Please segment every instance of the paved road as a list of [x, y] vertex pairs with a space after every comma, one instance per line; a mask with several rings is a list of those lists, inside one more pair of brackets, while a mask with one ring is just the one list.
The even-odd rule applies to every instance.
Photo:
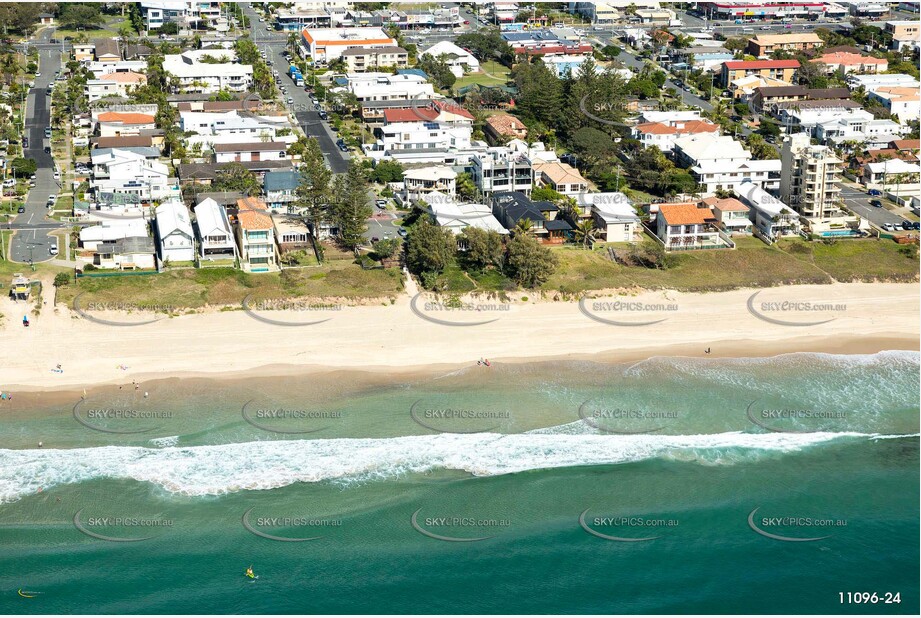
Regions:
[[270, 68], [279, 71], [282, 86], [286, 87], [288, 93], [283, 98], [293, 98], [294, 104], [289, 106], [298, 123], [307, 135], [317, 139], [325, 157], [328, 166], [332, 172], [339, 174], [347, 172], [349, 156], [338, 149], [335, 144], [336, 136], [327, 123], [322, 121], [307, 93], [302, 88], [295, 86], [293, 81], [285, 75], [289, 65], [282, 55], [287, 45], [287, 33], [266, 30], [266, 24], [258, 21], [258, 15], [252, 8], [250, 2], [243, 5], [244, 14], [251, 20], [253, 41], [257, 43], [260, 49], [266, 50], [266, 61]]
[[[52, 156], [43, 150], [44, 131], [50, 124], [50, 98], [46, 93], [46, 88], [53, 82], [54, 74], [60, 67], [60, 49], [44, 46], [39, 48], [39, 69], [41, 76], [36, 79], [27, 99], [26, 131], [29, 138], [29, 147], [25, 152], [26, 157], [37, 161], [36, 186], [29, 191], [25, 205], [25, 212], [15, 218], [11, 227], [18, 230], [12, 237], [10, 256], [13, 261], [27, 263], [31, 260], [36, 263], [51, 260], [54, 256], [48, 252], [53, 239], [48, 232], [61, 226], [47, 218], [48, 212], [46, 206], [49, 195], [60, 193], [60, 184], [53, 179], [54, 163]], [[51, 29], [41, 31], [40, 40], [46, 42], [51, 38]]]
[[849, 185], [843, 183], [839, 183], [841, 190], [841, 196], [847, 207], [849, 209], [857, 215], [869, 221], [878, 228], [882, 229], [883, 224], [888, 223], [900, 225], [903, 219], [902, 217], [884, 208], [871, 206], [869, 202], [872, 199], [884, 199], [880, 197], [872, 198], [863, 190], [859, 190]]

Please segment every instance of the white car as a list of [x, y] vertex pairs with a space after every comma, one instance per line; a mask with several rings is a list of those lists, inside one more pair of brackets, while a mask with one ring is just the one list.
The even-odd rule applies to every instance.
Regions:
[[55, 180], [59, 180], [61, 179], [61, 175], [60, 171], [55, 171], [53, 175], [53, 177]]
[[39, 76], [40, 78], [41, 74], [38, 70], [34, 75], [34, 77], [38, 78]]
[[286, 103], [289, 105], [293, 105], [294, 103], [294, 102], [293, 98], [289, 97], [286, 99]]

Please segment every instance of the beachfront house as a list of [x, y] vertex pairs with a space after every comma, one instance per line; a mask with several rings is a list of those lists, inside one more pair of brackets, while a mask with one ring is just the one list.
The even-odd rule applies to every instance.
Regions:
[[174, 200], [163, 203], [157, 207], [155, 225], [157, 242], [161, 261], [174, 263], [185, 262], [191, 262], [195, 260], [194, 234], [188, 210], [182, 201]]
[[750, 208], [749, 215], [752, 222], [752, 233], [769, 244], [784, 236], [794, 236], [799, 234], [801, 230], [799, 215], [791, 208], [753, 183], [743, 183], [737, 190], [740, 200]]
[[248, 197], [237, 200], [237, 218], [236, 233], [241, 267], [248, 272], [267, 272], [278, 270], [278, 266], [274, 223], [265, 203], [260, 199], [253, 197]]
[[200, 263], [214, 263], [236, 259], [237, 249], [234, 240], [234, 233], [225, 208], [210, 197], [202, 200], [194, 209], [196, 220], [195, 230], [198, 241]]
[[656, 234], [668, 251], [703, 249], [717, 249], [734, 247], [734, 244], [721, 234], [717, 226], [717, 218], [706, 204], [688, 203], [673, 203], [671, 204], [659, 204], [656, 219]]

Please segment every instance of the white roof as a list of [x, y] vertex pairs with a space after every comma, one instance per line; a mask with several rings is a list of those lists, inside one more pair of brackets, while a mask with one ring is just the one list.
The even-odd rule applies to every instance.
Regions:
[[196, 205], [194, 209], [200, 233], [204, 237], [216, 231], [233, 236], [226, 210], [212, 198], [206, 198]]
[[701, 120], [700, 112], [695, 110], [690, 110], [686, 111], [645, 111], [640, 114], [640, 122], [652, 122], [668, 124], [671, 122], [679, 122], [695, 120]]
[[232, 62], [212, 64], [195, 61], [195, 56], [190, 56], [191, 51], [177, 55], [165, 55], [163, 62], [163, 69], [179, 78], [187, 78], [247, 75], [252, 76], [254, 68], [250, 65], [232, 63]]
[[424, 56], [428, 55], [437, 58], [442, 55], [455, 56], [462, 59], [467, 64], [478, 67], [480, 62], [471, 54], [451, 41], [445, 40], [436, 43], [421, 53]]
[[575, 199], [580, 206], [590, 205], [593, 212], [598, 214], [606, 223], [639, 222], [639, 217], [634, 210], [632, 202], [621, 192], [607, 192], [605, 193], [581, 193]]
[[887, 175], [894, 174], [900, 174], [904, 173], [909, 174], [921, 172], [921, 164], [915, 162], [911, 162], [900, 159], [889, 159], [891, 160], [868, 163], [866, 165], [873, 174], [884, 173]]
[[699, 173], [730, 173], [743, 171], [764, 172], [780, 172], [782, 167], [782, 163], [780, 159], [768, 159], [766, 160], [750, 160], [734, 163], [722, 161], [706, 160], [694, 166], [692, 170]]
[[123, 238], [143, 236], [147, 237], [147, 223], [144, 219], [136, 218], [131, 219], [117, 220], [103, 220], [100, 225], [86, 227], [81, 230], [79, 235], [81, 242], [95, 242], [115, 240]]
[[701, 133], [682, 136], [674, 140], [674, 147], [681, 150], [691, 159], [696, 162], [708, 160], [722, 160], [740, 158], [750, 158], [751, 154], [742, 145], [731, 136], [724, 136], [713, 133]]
[[420, 198], [428, 204], [436, 219], [438, 225], [448, 228], [455, 232], [459, 232], [469, 225], [482, 229], [495, 231], [501, 234], [509, 233], [492, 214], [491, 208], [487, 205], [470, 203], [458, 204], [454, 198], [443, 193], [435, 191]]
[[773, 217], [782, 213], [795, 216], [797, 214], [792, 209], [777, 198], [771, 195], [758, 186], [749, 182], [741, 183], [737, 188], [737, 192], [742, 201], [751, 208], [755, 209], [768, 216]]
[[192, 228], [188, 210], [182, 201], [169, 201], [162, 204], [156, 208], [156, 219], [161, 239], [174, 231], [178, 231], [191, 237], [193, 236]]
[[380, 27], [336, 27], [334, 28], [308, 28], [304, 30], [314, 42], [321, 41], [344, 41], [353, 42], [358, 45], [367, 40], [378, 40], [385, 39], [393, 41]]
[[407, 178], [418, 180], [426, 180], [435, 181], [445, 179], [456, 179], [457, 173], [447, 166], [432, 166], [428, 167], [409, 170], [404, 172], [404, 180]]

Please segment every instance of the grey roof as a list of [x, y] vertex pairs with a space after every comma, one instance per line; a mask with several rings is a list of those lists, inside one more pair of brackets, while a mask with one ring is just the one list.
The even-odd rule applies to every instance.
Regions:
[[861, 105], [855, 101], [844, 99], [819, 99], [814, 100], [783, 102], [776, 104], [778, 109], [802, 109], [825, 108], [833, 109], [838, 108], [852, 109], [861, 107]]
[[107, 249], [110, 252], [121, 254], [128, 253], [149, 253], [153, 254], [155, 250], [154, 242], [152, 238], [148, 236], [137, 236], [118, 239], [114, 241], [103, 242], [99, 244], [99, 252], [105, 253]]
[[266, 172], [263, 181], [263, 187], [266, 192], [290, 189], [295, 189], [299, 185], [300, 179], [300, 174], [292, 170], [290, 171], [272, 171]]
[[110, 38], [101, 38], [92, 40], [94, 47], [94, 54], [97, 58], [102, 55], [115, 55], [121, 58], [121, 55], [117, 41]]
[[[185, 181], [192, 180], [207, 180], [215, 178], [219, 170], [230, 163], [193, 163], [191, 164], [180, 164], [178, 167], [178, 175], [180, 179]], [[287, 170], [292, 168], [291, 162], [287, 160], [282, 161], [260, 161], [240, 162], [239, 164], [251, 171]]]
[[523, 219], [528, 219], [533, 222], [544, 221], [545, 217], [540, 208], [523, 193], [517, 191], [515, 192], [497, 192], [493, 194], [493, 202], [503, 210], [512, 221], [517, 222]]
[[571, 230], [572, 228], [570, 224], [564, 220], [554, 220], [546, 221], [544, 225], [545, 229], [553, 231], [556, 230]]
[[241, 199], [247, 197], [244, 193], [237, 191], [219, 191], [215, 192], [205, 192], [197, 193], [196, 199], [199, 204], [206, 199], [210, 198], [222, 206], [235, 206], [238, 199]]

